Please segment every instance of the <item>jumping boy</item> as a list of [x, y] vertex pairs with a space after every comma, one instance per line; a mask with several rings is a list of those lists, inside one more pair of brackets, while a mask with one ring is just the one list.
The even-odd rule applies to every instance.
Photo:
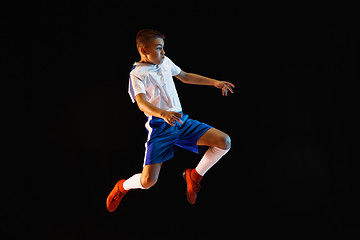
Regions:
[[133, 102], [137, 102], [139, 108], [149, 118], [145, 125], [148, 132], [143, 168], [142, 172], [134, 175], [128, 179], [119, 180], [107, 198], [107, 208], [109, 212], [115, 211], [124, 195], [131, 189], [149, 189], [157, 182], [162, 164], [173, 157], [174, 144], [187, 150], [198, 153], [198, 146], [210, 146], [195, 169], [187, 169], [182, 173], [187, 185], [186, 195], [190, 205], [195, 203], [200, 186], [200, 182], [205, 173], [225, 154], [229, 151], [231, 142], [229, 136], [223, 132], [204, 123], [191, 119], [183, 113], [176, 89], [172, 77], [174, 76], [181, 81], [188, 84], [207, 85], [222, 89], [222, 95], [227, 96], [229, 90], [233, 94], [233, 84], [225, 81], [220, 81], [195, 74], [184, 72], [169, 59], [165, 56], [164, 43], [165, 36], [156, 30], [145, 29], [138, 32], [136, 39], [137, 48], [141, 57], [140, 61], [135, 63], [130, 73], [129, 88], [129, 93]]

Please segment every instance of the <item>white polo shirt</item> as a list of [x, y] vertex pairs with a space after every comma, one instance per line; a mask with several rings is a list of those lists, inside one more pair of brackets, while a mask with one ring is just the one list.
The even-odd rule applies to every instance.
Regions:
[[[133, 103], [135, 103], [135, 96], [140, 93], [145, 93], [147, 101], [159, 108], [168, 111], [175, 111], [177, 112], [182, 111], [181, 105], [176, 89], [172, 76], [178, 75], [182, 70], [172, 62], [169, 58], [165, 56], [163, 63], [159, 65], [149, 64], [151, 63], [145, 63], [135, 62], [129, 76], [129, 91], [128, 91]], [[144, 115], [148, 116], [147, 114]]]

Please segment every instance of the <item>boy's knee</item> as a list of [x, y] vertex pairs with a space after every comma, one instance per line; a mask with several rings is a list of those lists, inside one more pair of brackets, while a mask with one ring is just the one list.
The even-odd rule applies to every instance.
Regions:
[[141, 184], [144, 189], [146, 189], [150, 188], [156, 184], [157, 180], [157, 178], [155, 177], [146, 176], [145, 178], [145, 176], [143, 177], [142, 175], [141, 180]]
[[229, 135], [225, 134], [225, 135], [221, 137], [219, 144], [219, 148], [226, 150], [230, 149], [231, 147], [231, 139]]

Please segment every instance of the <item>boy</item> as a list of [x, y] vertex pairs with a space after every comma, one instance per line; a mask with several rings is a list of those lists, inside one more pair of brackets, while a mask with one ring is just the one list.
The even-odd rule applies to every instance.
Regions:
[[129, 88], [129, 93], [133, 102], [137, 102], [139, 108], [149, 118], [145, 125], [148, 132], [144, 162], [142, 173], [135, 174], [127, 180], [123, 179], [118, 181], [108, 196], [107, 201], [107, 208], [109, 212], [115, 211], [124, 195], [131, 189], [150, 189], [157, 181], [162, 164], [173, 157], [173, 146], [176, 145], [188, 150], [198, 153], [198, 146], [210, 146], [195, 169], [187, 169], [182, 173], [187, 185], [186, 195], [190, 205], [195, 203], [200, 186], [200, 182], [205, 173], [230, 149], [230, 137], [225, 133], [206, 124], [191, 119], [183, 113], [176, 89], [172, 77], [174, 76], [184, 83], [202, 85], [210, 85], [223, 90], [222, 95], [227, 96], [228, 91], [233, 92], [234, 85], [230, 82], [220, 81], [195, 74], [184, 72], [169, 59], [165, 56], [164, 43], [165, 36], [156, 30], [148, 29], [139, 30], [136, 38], [137, 48], [141, 57], [140, 61], [135, 63], [130, 73]]

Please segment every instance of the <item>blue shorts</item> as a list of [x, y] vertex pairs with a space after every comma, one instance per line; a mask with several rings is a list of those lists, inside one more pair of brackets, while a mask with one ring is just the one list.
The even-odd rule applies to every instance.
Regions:
[[172, 158], [174, 154], [174, 145], [178, 146], [184, 149], [197, 153], [199, 153], [199, 147], [197, 146], [197, 142], [202, 135], [208, 130], [212, 127], [204, 123], [202, 123], [196, 120], [190, 119], [188, 115], [183, 114], [181, 120], [183, 124], [177, 122], [172, 126], [168, 124], [161, 118], [150, 116], [146, 124], [145, 125], [148, 132], [148, 139], [145, 145], [146, 148], [144, 160], [144, 166], [146, 165], [160, 163], [168, 160]]

